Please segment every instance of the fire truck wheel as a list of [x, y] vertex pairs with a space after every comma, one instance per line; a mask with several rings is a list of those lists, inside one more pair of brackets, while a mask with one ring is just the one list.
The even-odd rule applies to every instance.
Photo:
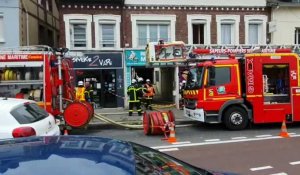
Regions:
[[231, 130], [241, 130], [246, 128], [248, 124], [249, 121], [248, 118], [246, 111], [240, 107], [233, 106], [235, 107], [231, 107], [225, 111], [223, 120], [226, 127], [227, 128]]

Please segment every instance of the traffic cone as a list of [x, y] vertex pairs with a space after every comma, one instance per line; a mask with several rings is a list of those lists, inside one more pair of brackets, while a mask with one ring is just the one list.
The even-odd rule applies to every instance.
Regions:
[[284, 138], [289, 138], [290, 136], [287, 131], [286, 124], [285, 120], [284, 119], [282, 125], [281, 129], [280, 136]]
[[167, 141], [170, 143], [178, 142], [177, 141], [177, 140], [175, 136], [175, 134], [174, 123], [170, 123], [172, 124], [169, 126], [170, 133], [169, 137]]
[[68, 132], [68, 130], [66, 128], [64, 131], [64, 135], [69, 135]]

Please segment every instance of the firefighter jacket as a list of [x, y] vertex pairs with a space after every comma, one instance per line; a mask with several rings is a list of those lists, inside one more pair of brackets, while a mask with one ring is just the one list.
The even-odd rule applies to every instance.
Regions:
[[77, 87], [75, 88], [76, 94], [76, 98], [75, 96], [76, 100], [82, 101], [85, 101], [85, 87]]
[[84, 95], [85, 93], [85, 98], [88, 102], [92, 102], [93, 100], [93, 89], [91, 87], [87, 87], [85, 90]]
[[137, 86], [137, 95], [139, 99], [142, 99], [144, 94], [147, 92], [147, 91], [143, 84], [142, 83], [138, 83]]
[[129, 86], [128, 86], [127, 90], [127, 94], [129, 97], [129, 102], [140, 102], [139, 98], [138, 97], [139, 95], [138, 88], [139, 90], [138, 85], [132, 84]]
[[153, 85], [149, 84], [146, 83], [144, 87], [145, 87], [146, 91], [144, 94], [144, 97], [149, 98], [153, 98], [154, 94], [155, 96], [155, 91]]

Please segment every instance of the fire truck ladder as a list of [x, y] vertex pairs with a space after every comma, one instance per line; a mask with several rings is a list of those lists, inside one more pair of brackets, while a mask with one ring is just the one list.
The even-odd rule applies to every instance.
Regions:
[[300, 45], [216, 45], [213, 44], [209, 45], [187, 45], [186, 47], [188, 54], [188, 58], [192, 59], [196, 59], [205, 60], [214, 58], [215, 59], [221, 59], [228, 58], [228, 55], [233, 54], [234, 54], [236, 58], [240, 58], [244, 57], [244, 54], [257, 53], [296, 53], [300, 55]]
[[5, 47], [0, 49], [1, 54], [45, 54], [45, 52], [53, 52], [53, 49], [51, 47], [44, 45], [31, 45], [29, 46], [10, 47]]

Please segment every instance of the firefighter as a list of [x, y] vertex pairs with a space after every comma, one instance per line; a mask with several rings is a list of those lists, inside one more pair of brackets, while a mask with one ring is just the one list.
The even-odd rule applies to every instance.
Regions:
[[183, 94], [186, 84], [186, 80], [184, 80], [180, 83], [180, 87], [179, 92], [181, 97], [180, 98], [179, 103], [179, 107], [182, 111], [184, 104], [184, 99]]
[[144, 78], [140, 77], [139, 76], [137, 85], [138, 89], [138, 97], [140, 100], [141, 104], [143, 104], [144, 106], [145, 102], [143, 97], [144, 95], [147, 91], [145, 87], [144, 88], [143, 79]]
[[144, 85], [144, 89], [145, 88], [147, 92], [144, 93], [145, 104], [145, 108], [148, 109], [152, 110], [152, 106], [153, 98], [155, 94], [155, 90], [149, 79], [146, 79], [146, 84]]
[[75, 96], [76, 100], [84, 102], [85, 100], [86, 102], [85, 95], [85, 88], [83, 84], [83, 81], [78, 81], [78, 87], [75, 88], [76, 98]]
[[138, 93], [140, 93], [138, 85], [135, 79], [132, 79], [132, 83], [129, 87], [128, 85], [127, 92], [128, 97], [129, 95], [129, 116], [132, 116], [134, 105], [136, 108], [139, 116], [143, 115], [142, 114], [141, 105], [141, 102], [139, 98], [137, 97], [141, 94]]
[[87, 101], [91, 103], [93, 102], [93, 89], [89, 82], [86, 82], [85, 85], [85, 89], [84, 94], [86, 101]]

